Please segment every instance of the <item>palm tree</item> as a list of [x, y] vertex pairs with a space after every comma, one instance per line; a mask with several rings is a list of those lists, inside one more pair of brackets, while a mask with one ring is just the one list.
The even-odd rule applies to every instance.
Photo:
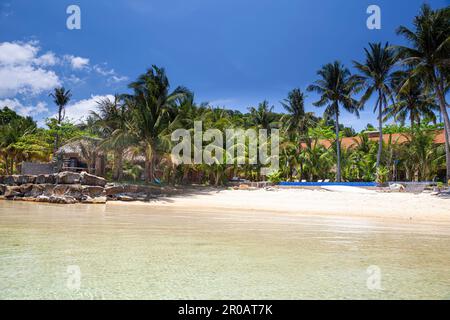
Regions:
[[274, 126], [276, 119], [275, 115], [273, 112], [273, 106], [269, 107], [269, 103], [266, 100], [259, 104], [257, 108], [253, 107], [249, 108], [250, 114], [250, 118], [253, 124], [259, 128], [268, 130], [272, 128]]
[[377, 157], [376, 168], [379, 168], [381, 159], [383, 140], [383, 134], [382, 130], [383, 126], [383, 114], [387, 105], [388, 100], [392, 99], [392, 89], [389, 87], [392, 79], [392, 71], [396, 61], [396, 56], [393, 49], [389, 48], [388, 42], [383, 46], [379, 43], [369, 43], [369, 49], [365, 48], [366, 59], [364, 63], [354, 62], [355, 67], [362, 73], [360, 77], [364, 83], [366, 90], [361, 100], [361, 105], [364, 105], [374, 92], [378, 95], [375, 106], [374, 112], [378, 111], [378, 119], [379, 141]]
[[114, 155], [113, 172], [112, 176], [114, 180], [121, 180], [123, 177], [123, 156], [125, 148], [134, 142], [127, 129], [127, 125], [129, 118], [129, 113], [125, 103], [124, 104], [120, 96], [115, 95], [113, 102], [109, 98], [105, 98], [97, 102], [97, 112], [90, 112], [94, 122], [93, 126], [97, 128], [103, 140], [100, 146], [101, 147], [107, 150], [112, 150]]
[[146, 73], [141, 75], [136, 81], [131, 83], [129, 87], [134, 90], [134, 94], [125, 96], [132, 120], [129, 124], [129, 129], [141, 143], [145, 157], [145, 178], [148, 183], [155, 178], [155, 162], [161, 137], [167, 130], [169, 114], [169, 110], [176, 101], [186, 96], [189, 92], [186, 88], [178, 87], [173, 92], [169, 92], [170, 85], [164, 69], [153, 65]]
[[359, 116], [359, 104], [352, 96], [360, 90], [360, 82], [356, 76], [350, 74], [352, 73], [338, 61], [324, 65], [317, 73], [321, 77], [306, 89], [309, 91], [313, 91], [320, 94], [320, 100], [313, 103], [315, 106], [320, 107], [326, 106], [324, 117], [327, 118], [334, 117], [335, 123], [336, 147], [337, 160], [336, 181], [341, 182], [341, 176], [340, 151], [339, 128], [340, 105], [344, 106], [344, 109]]
[[[53, 93], [50, 93], [49, 96], [53, 98], [54, 103], [58, 106], [58, 116], [57, 121], [58, 127], [64, 119], [65, 115], [65, 107], [69, 102], [71, 98], [72, 95], [70, 90], [65, 90], [64, 86], [59, 88], [55, 88]], [[55, 153], [58, 150], [59, 146], [59, 136], [58, 132], [56, 132], [54, 149]]]
[[298, 133], [302, 135], [307, 131], [308, 127], [313, 126], [317, 121], [317, 119], [312, 112], [305, 112], [304, 102], [305, 96], [300, 89], [294, 89], [288, 93], [288, 97], [282, 101], [281, 100], [281, 104], [287, 113], [285, 116], [283, 116], [281, 121], [285, 124], [287, 132], [292, 133]]
[[414, 29], [412, 30], [404, 26], [400, 26], [397, 31], [398, 34], [404, 36], [410, 43], [411, 47], [401, 46], [397, 46], [402, 63], [413, 69], [410, 78], [416, 78], [423, 79], [426, 86], [431, 90], [435, 92], [436, 96], [444, 122], [445, 128], [447, 167], [447, 179], [450, 179], [450, 121], [447, 109], [447, 103], [445, 99], [445, 91], [448, 84], [448, 75], [450, 51], [450, 7], [448, 6], [442, 9], [432, 10], [429, 5], [425, 4], [421, 7], [420, 14], [414, 18]]
[[396, 90], [396, 102], [386, 108], [386, 114], [385, 121], [389, 118], [393, 118], [403, 124], [409, 115], [410, 124], [412, 129], [414, 128], [414, 124], [420, 125], [422, 117], [434, 122], [436, 121], [435, 111], [439, 110], [439, 106], [435, 102], [435, 98], [433, 95], [427, 94], [422, 81], [419, 79], [409, 79], [409, 73], [402, 71], [398, 71], [393, 77], [392, 87]]

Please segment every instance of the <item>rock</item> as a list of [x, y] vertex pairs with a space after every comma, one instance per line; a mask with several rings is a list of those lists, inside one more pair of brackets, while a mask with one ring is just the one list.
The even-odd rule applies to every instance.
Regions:
[[33, 184], [24, 184], [20, 186], [20, 192], [25, 195], [26, 194], [27, 194], [32, 190], [33, 186]]
[[48, 198], [48, 202], [52, 203], [63, 204], [73, 204], [78, 202], [74, 197], [66, 196], [51, 196]]
[[65, 171], [67, 172], [61, 172], [56, 175], [56, 183], [59, 184], [79, 184], [81, 180], [81, 177], [79, 173], [71, 172]]
[[18, 176], [16, 175], [7, 175], [9, 176], [4, 176], [3, 183], [6, 185], [11, 186], [18, 185]]
[[22, 196], [23, 195], [20, 190], [20, 186], [7, 186], [4, 194], [5, 198], [10, 198], [18, 196]]
[[90, 174], [86, 172], [82, 172], [80, 175], [81, 179], [81, 184], [84, 185], [95, 186], [99, 186], [103, 187], [106, 185], [106, 181], [104, 178], [93, 175]]
[[26, 184], [33, 184], [35, 182], [36, 176], [32, 175], [19, 175], [18, 178], [18, 183], [19, 185]]
[[45, 190], [45, 186], [43, 185], [39, 185], [33, 184], [31, 189], [26, 192], [25, 192], [24, 196], [27, 197], [33, 197], [35, 198], [43, 194]]
[[21, 198], [22, 201], [33, 202], [37, 201], [36, 200], [36, 198], [34, 197], [25, 197]]
[[34, 201], [39, 202], [49, 202], [49, 197], [44, 195], [41, 195], [35, 198], [37, 199]]
[[107, 199], [107, 197], [105, 196], [94, 197], [86, 196], [86, 198], [82, 200], [82, 203], [91, 204], [102, 204], [106, 203]]
[[7, 186], [3, 184], [0, 184], [0, 195], [4, 195], [5, 191]]
[[5, 175], [4, 177], [4, 175], [0, 175], [0, 185], [4, 184]]
[[83, 194], [82, 191], [82, 186], [78, 184], [74, 184], [70, 185], [56, 185], [53, 189], [53, 195], [59, 197], [63, 196], [64, 197], [71, 197], [76, 199], [81, 200]]
[[123, 193], [136, 193], [138, 192], [139, 186], [135, 185], [123, 185]]
[[105, 188], [105, 192], [107, 196], [110, 196], [119, 194], [124, 193], [124, 187], [121, 185], [117, 185], [119, 186], [108, 186]]
[[97, 186], [82, 186], [82, 194], [86, 196], [92, 197], [92, 198], [96, 197], [103, 196], [105, 195], [105, 191], [103, 187]]
[[37, 176], [36, 177], [35, 183], [38, 184], [55, 184], [56, 180], [56, 179], [55, 175], [51, 174], [52, 175], [46, 175], [42, 174]]
[[132, 201], [136, 200], [132, 197], [127, 195], [119, 194], [121, 195], [117, 195], [116, 199], [120, 201]]

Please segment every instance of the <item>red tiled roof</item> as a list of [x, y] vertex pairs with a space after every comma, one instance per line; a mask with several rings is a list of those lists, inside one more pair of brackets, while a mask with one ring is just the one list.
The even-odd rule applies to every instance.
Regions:
[[[383, 134], [383, 139], [385, 143], [388, 143], [391, 138], [392, 143], [399, 144], [404, 143], [408, 141], [408, 134], [404, 133], [394, 133], [392, 134]], [[350, 148], [357, 144], [357, 143], [361, 141], [361, 137], [355, 136], [357, 137], [345, 137], [341, 139], [341, 144], [343, 148]], [[434, 144], [444, 144], [445, 142], [444, 130], [435, 131], [436, 133], [434, 140]], [[326, 148], [329, 148], [335, 140], [329, 140], [323, 139], [325, 140], [320, 140], [317, 142]], [[373, 132], [369, 134], [369, 140], [377, 142], [379, 138], [377, 133]], [[301, 146], [306, 147], [306, 143], [302, 143]]]

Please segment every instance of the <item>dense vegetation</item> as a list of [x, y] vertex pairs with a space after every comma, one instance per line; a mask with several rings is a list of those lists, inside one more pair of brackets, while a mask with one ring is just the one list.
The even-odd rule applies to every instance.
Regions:
[[[315, 92], [320, 96], [314, 105], [325, 109], [322, 118], [304, 108], [305, 92], [294, 88], [282, 102], [284, 113], [275, 113], [267, 100], [254, 107], [249, 108], [247, 113], [195, 103], [193, 93], [183, 86], [171, 90], [165, 70], [154, 66], [129, 85], [130, 93], [117, 95], [113, 101], [103, 99], [84, 123], [76, 125], [64, 118], [64, 109], [71, 99], [71, 92], [59, 87], [51, 94], [58, 109], [58, 118], [46, 120], [47, 129], [38, 128], [31, 117], [23, 117], [6, 107], [0, 110], [0, 174], [15, 173], [21, 161], [50, 161], [58, 147], [69, 142], [82, 144], [82, 156], [85, 162], [93, 165], [97, 153], [107, 154], [107, 178], [114, 180], [130, 180], [161, 181], [169, 183], [201, 183], [222, 184], [232, 176], [256, 180], [260, 179], [260, 165], [248, 164], [243, 165], [215, 163], [207, 164], [175, 165], [170, 156], [171, 149], [177, 142], [171, 141], [171, 133], [178, 128], [192, 129], [195, 121], [203, 121], [203, 131], [213, 127], [224, 132], [228, 128], [280, 129], [280, 170], [268, 177], [273, 180], [309, 180], [326, 179], [352, 181], [367, 181], [393, 179], [421, 180], [450, 179], [450, 150], [445, 144], [434, 145], [435, 130], [444, 128], [447, 142], [450, 136], [450, 124], [447, 111], [449, 106], [446, 100], [450, 81], [450, 7], [434, 11], [425, 4], [414, 21], [414, 28], [399, 27], [398, 34], [408, 39], [409, 47], [377, 43], [370, 44], [365, 50], [365, 61], [354, 61], [355, 73], [338, 61], [324, 65], [317, 73], [317, 79], [307, 88], [307, 92]], [[371, 141], [365, 132], [358, 133], [339, 122], [343, 108], [356, 116], [365, 107], [372, 107], [378, 118], [377, 128], [367, 124], [367, 131], [379, 130], [379, 141]], [[393, 139], [382, 141], [381, 128], [383, 133], [402, 133], [407, 142], [399, 144]], [[354, 148], [342, 148], [340, 141], [344, 137], [354, 137]], [[329, 148], [317, 142], [324, 139], [332, 141]], [[371, 97], [375, 97], [375, 106], [369, 106], [367, 102]], [[395, 125], [383, 125], [389, 119], [395, 120]]]

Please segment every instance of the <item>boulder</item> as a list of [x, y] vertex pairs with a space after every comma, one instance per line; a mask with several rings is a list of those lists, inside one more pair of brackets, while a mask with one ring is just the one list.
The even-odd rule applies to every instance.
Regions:
[[81, 200], [82, 196], [82, 186], [78, 184], [73, 184], [69, 185], [56, 185], [53, 189], [53, 195], [57, 197], [70, 197]]
[[103, 187], [106, 185], [106, 181], [104, 178], [93, 175], [90, 174], [86, 172], [82, 172], [80, 175], [81, 180], [81, 184], [84, 185], [95, 186], [99, 186]]
[[91, 204], [102, 204], [106, 203], [107, 199], [106, 196], [93, 197], [87, 196], [86, 197], [86, 198], [82, 200], [82, 203]]
[[36, 177], [35, 183], [38, 184], [55, 184], [56, 180], [56, 179], [55, 175], [51, 174], [52, 175], [46, 175], [42, 174], [37, 176]]
[[19, 179], [18, 175], [7, 175], [9, 176], [4, 176], [3, 183], [6, 185], [11, 186], [18, 185], [18, 181]]
[[64, 171], [66, 172], [61, 172], [56, 175], [56, 184], [78, 184], [80, 183], [81, 177], [79, 173]]
[[105, 191], [103, 187], [99, 186], [82, 186], [82, 193], [84, 196], [88, 196], [93, 198], [96, 197], [103, 196], [105, 195]]
[[117, 195], [116, 198], [117, 200], [122, 201], [134, 201], [136, 200], [132, 197], [127, 195], [119, 194], [121, 195]]
[[4, 184], [5, 175], [4, 177], [4, 175], [0, 175], [0, 185], [3, 184]]
[[33, 184], [31, 189], [24, 193], [24, 196], [27, 197], [33, 197], [35, 198], [43, 194], [44, 194], [45, 188], [45, 186], [43, 185], [39, 185]]
[[73, 204], [78, 202], [74, 197], [68, 196], [51, 196], [48, 198], [48, 202], [52, 203], [63, 204]]
[[137, 193], [139, 189], [139, 186], [137, 185], [123, 185], [123, 193]]
[[20, 186], [7, 186], [5, 190], [4, 195], [7, 198], [11, 198], [23, 195], [20, 190]]
[[119, 194], [124, 193], [124, 187], [121, 185], [117, 185], [119, 186], [109, 186], [105, 187], [105, 192], [107, 196], [110, 196]]
[[49, 202], [49, 197], [44, 195], [39, 195], [41, 196], [36, 197], [35, 201], [38, 202]]
[[3, 184], [0, 184], [0, 195], [4, 195], [5, 191], [7, 186]]
[[20, 192], [25, 195], [29, 193], [32, 189], [33, 188], [33, 184], [29, 183], [31, 184], [24, 184], [20, 186]]
[[19, 175], [18, 178], [18, 183], [19, 185], [26, 184], [31, 184], [35, 183], [36, 176], [32, 175]]

